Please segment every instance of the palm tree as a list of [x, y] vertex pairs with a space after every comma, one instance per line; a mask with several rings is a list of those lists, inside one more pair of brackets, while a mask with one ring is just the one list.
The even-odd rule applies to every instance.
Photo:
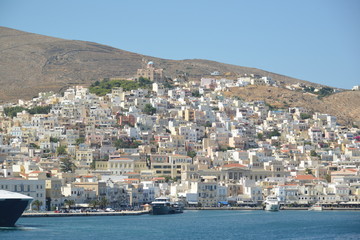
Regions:
[[68, 207], [66, 208], [71, 208], [72, 205], [75, 205], [75, 201], [71, 199], [68, 199], [64, 200], [64, 205]]
[[102, 197], [99, 202], [100, 209], [101, 208], [106, 208], [106, 207], [108, 204], [108, 200], [104, 197]]
[[99, 204], [99, 200], [93, 200], [91, 201], [90, 201], [89, 205], [94, 208], [96, 208]]
[[43, 205], [42, 201], [36, 200], [32, 203], [32, 207], [33, 205], [35, 207], [37, 211], [39, 211], [41, 206]]

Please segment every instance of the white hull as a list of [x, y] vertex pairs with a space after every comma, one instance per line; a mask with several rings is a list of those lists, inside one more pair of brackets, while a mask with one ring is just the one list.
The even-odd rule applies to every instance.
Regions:
[[322, 206], [313, 206], [308, 210], [315, 211], [322, 211], [323, 210]]
[[280, 207], [280, 204], [278, 198], [275, 196], [268, 196], [265, 201], [264, 204], [265, 202], [265, 208], [263, 208], [267, 211], [279, 211]]
[[279, 211], [279, 204], [275, 204], [267, 203], [265, 207], [265, 210], [268, 211]]

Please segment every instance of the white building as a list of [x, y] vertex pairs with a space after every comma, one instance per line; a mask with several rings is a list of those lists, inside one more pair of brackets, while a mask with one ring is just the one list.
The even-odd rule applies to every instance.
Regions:
[[[33, 180], [17, 179], [13, 178], [9, 179], [5, 178], [6, 179], [0, 179], [0, 189], [15, 192], [29, 196], [35, 199], [33, 201], [39, 200], [42, 204], [39, 210], [45, 210], [46, 198], [46, 189], [45, 180]], [[31, 206], [28, 207], [32, 210]]]

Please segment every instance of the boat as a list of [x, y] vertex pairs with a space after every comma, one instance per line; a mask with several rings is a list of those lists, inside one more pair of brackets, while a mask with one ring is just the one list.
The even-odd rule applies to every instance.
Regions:
[[322, 205], [318, 203], [317, 203], [313, 205], [307, 210], [314, 211], [322, 211], [323, 209]]
[[280, 205], [278, 197], [274, 196], [268, 196], [265, 201], [264, 200], [265, 205], [264, 209], [267, 211], [279, 211], [280, 207]]
[[183, 211], [183, 207], [181, 203], [177, 202], [171, 202], [169, 198], [167, 197], [158, 197], [160, 198], [156, 198], [151, 204], [152, 209], [151, 212], [154, 215], [162, 215], [169, 214], [182, 213]]
[[8, 191], [4, 190], [0, 190], [0, 227], [14, 227], [17, 221], [33, 199], [33, 198], [22, 194]]

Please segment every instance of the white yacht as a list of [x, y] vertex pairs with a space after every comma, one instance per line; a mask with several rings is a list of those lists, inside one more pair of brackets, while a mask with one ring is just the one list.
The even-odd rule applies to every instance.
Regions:
[[268, 196], [264, 202], [265, 204], [265, 210], [270, 211], [279, 211], [280, 207], [280, 205], [278, 197], [274, 196]]

